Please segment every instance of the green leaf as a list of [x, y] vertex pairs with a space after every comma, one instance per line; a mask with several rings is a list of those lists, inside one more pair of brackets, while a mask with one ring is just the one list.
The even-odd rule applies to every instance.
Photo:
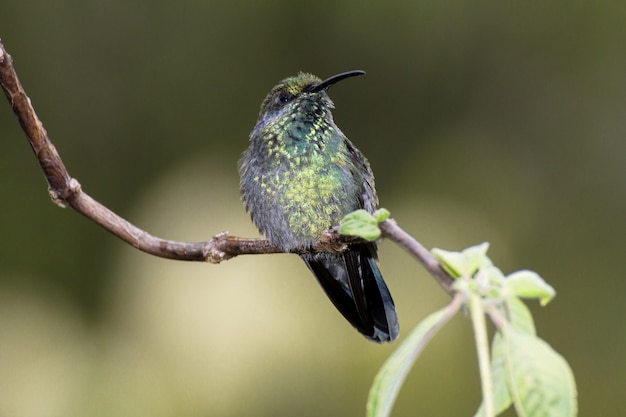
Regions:
[[445, 316], [446, 307], [428, 316], [417, 325], [399, 347], [386, 361], [376, 376], [370, 391], [367, 403], [367, 417], [385, 417], [389, 415], [402, 384], [414, 363], [426, 344], [434, 334], [449, 318]]
[[492, 299], [502, 299], [502, 290], [505, 277], [501, 270], [495, 266], [487, 264], [487, 265], [480, 268], [479, 272], [475, 274], [474, 279], [479, 285], [477, 288], [481, 296]]
[[381, 233], [376, 218], [365, 210], [361, 209], [350, 213], [343, 218], [340, 225], [339, 231], [340, 235], [357, 236], [369, 241], [375, 241], [380, 237]]
[[509, 291], [517, 296], [525, 298], [538, 298], [542, 306], [546, 305], [556, 294], [554, 288], [548, 284], [535, 272], [527, 270], [521, 270], [508, 275], [505, 281], [505, 289]]
[[[511, 326], [516, 330], [534, 336], [536, 332], [532, 316], [529, 310], [523, 301], [516, 297], [509, 297], [506, 301], [501, 311], [504, 315], [504, 316], [509, 318]], [[505, 307], [506, 311], [503, 311]]]
[[508, 386], [517, 412], [520, 417], [573, 417], [577, 415], [577, 396], [574, 378], [571, 370], [565, 359], [550, 347], [546, 342], [535, 336], [509, 328], [505, 333], [505, 356]]
[[465, 268], [465, 258], [461, 252], [448, 251], [441, 249], [437, 248], [433, 248], [431, 251], [432, 254], [442, 266], [444, 270], [454, 278], [458, 278], [463, 275], [463, 271]]
[[443, 267], [452, 277], [457, 278], [464, 276], [473, 276], [476, 271], [481, 267], [490, 265], [492, 263], [486, 255], [489, 245], [487, 242], [482, 243], [465, 249], [461, 252], [448, 251], [434, 247], [431, 252], [436, 259], [441, 263]]
[[488, 264], [482, 267], [481, 266], [481, 271], [484, 275], [487, 281], [494, 286], [501, 286], [505, 279], [505, 277], [501, 270], [495, 266]]
[[383, 208], [381, 208], [376, 211], [375, 210], [374, 216], [377, 222], [379, 223], [386, 220], [390, 217], [390, 213], [387, 209]]

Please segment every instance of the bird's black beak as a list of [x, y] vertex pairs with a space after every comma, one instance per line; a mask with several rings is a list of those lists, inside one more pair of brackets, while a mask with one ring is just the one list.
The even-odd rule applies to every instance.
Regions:
[[342, 80], [350, 77], [364, 75], [366, 71], [358, 70], [355, 70], [346, 72], [334, 75], [317, 84], [314, 84], [308, 87], [307, 92], [315, 93], [326, 90], [336, 83]]

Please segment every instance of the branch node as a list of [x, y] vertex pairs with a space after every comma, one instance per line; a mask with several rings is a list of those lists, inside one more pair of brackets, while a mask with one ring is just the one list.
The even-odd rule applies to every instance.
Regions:
[[225, 243], [228, 239], [233, 237], [229, 231], [223, 231], [213, 236], [211, 240], [207, 242], [205, 249], [203, 251], [203, 255], [206, 262], [214, 264], [218, 264], [225, 260], [229, 259], [233, 256], [228, 254], [219, 248], [223, 247]]
[[51, 188], [53, 187], [48, 187], [48, 193], [50, 198], [54, 204], [61, 208], [65, 208], [68, 206], [67, 205], [66, 201], [62, 198], [61, 194], [58, 190]]
[[72, 194], [76, 194], [82, 191], [82, 188], [80, 183], [75, 178], [71, 178], [68, 184], [68, 187], [70, 191]]
[[332, 228], [334, 229], [327, 230], [322, 233], [317, 241], [313, 245], [314, 251], [319, 252], [328, 252], [341, 253], [348, 249], [348, 245], [345, 241], [341, 239], [344, 236], [340, 236], [337, 228]]
[[213, 264], [218, 264], [225, 260], [229, 259], [229, 257], [225, 253], [214, 248], [209, 244], [207, 249], [204, 254], [204, 255], [206, 262]]
[[81, 193], [82, 191], [82, 187], [80, 183], [75, 178], [71, 178], [67, 183], [65, 188], [58, 190], [49, 185], [48, 192], [51, 199], [54, 204], [62, 208], [66, 208], [68, 204], [68, 201], [71, 197]]

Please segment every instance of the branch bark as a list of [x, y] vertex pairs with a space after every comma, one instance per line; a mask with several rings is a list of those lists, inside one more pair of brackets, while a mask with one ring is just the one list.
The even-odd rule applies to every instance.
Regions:
[[[13, 65], [11, 56], [7, 53], [0, 39], [0, 84], [33, 150], [48, 183], [49, 193], [53, 202], [62, 207], [69, 206], [122, 240], [136, 248], [152, 255], [170, 259], [189, 261], [201, 261], [216, 263], [244, 254], [259, 254], [282, 253], [283, 251], [264, 239], [239, 238], [224, 231], [205, 242], [179, 242], [158, 238], [135, 226], [92, 198], [82, 190], [79, 182], [70, 175], [62, 160], [35, 111], [28, 96], [22, 86]], [[433, 276], [446, 292], [452, 294], [451, 286], [452, 278], [447, 275], [436, 260], [423, 246], [404, 231], [393, 220], [387, 220], [379, 224], [383, 235], [408, 250]], [[318, 252], [340, 252], [346, 249], [348, 243], [358, 240], [353, 237], [339, 235], [336, 228], [325, 232], [311, 249]]]
[[261, 254], [283, 252], [264, 239], [249, 239], [239, 238], [223, 232], [204, 242], [179, 242], [158, 238], [137, 227], [110, 210], [83, 191], [78, 181], [70, 175], [62, 160], [35, 111], [28, 96], [22, 86], [13, 65], [11, 57], [0, 40], [0, 84], [33, 150], [48, 183], [49, 194], [53, 202], [62, 207], [69, 206], [122, 240], [142, 251], [157, 256], [172, 259], [190, 261], [203, 261], [217, 263], [241, 254]]

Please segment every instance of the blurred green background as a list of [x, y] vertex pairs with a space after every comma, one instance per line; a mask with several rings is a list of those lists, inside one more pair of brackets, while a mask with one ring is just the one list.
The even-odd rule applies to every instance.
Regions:
[[[375, 172], [380, 200], [400, 224], [427, 246], [456, 250], [483, 241], [491, 242], [491, 258], [507, 273], [524, 267], [535, 270], [557, 289], [557, 298], [545, 309], [531, 303], [540, 335], [567, 358], [578, 380], [580, 415], [625, 416], [626, 334], [624, 320], [626, 209], [626, 10], [621, 2], [390, 1], [326, 1], [312, 2], [268, 1], [24, 0], [0, 2], [0, 35], [37, 110], [70, 171], [88, 193], [134, 223], [158, 236], [178, 240], [205, 240], [224, 229], [243, 236], [257, 236], [239, 200], [236, 161], [245, 147], [262, 98], [277, 81], [302, 69], [324, 77], [346, 70], [363, 69], [369, 74], [331, 89], [337, 124], [368, 157]], [[216, 266], [162, 260], [137, 252], [72, 211], [51, 205], [40, 170], [6, 101], [0, 105], [0, 231], [0, 414], [8, 416], [363, 416], [367, 391], [377, 370], [396, 345], [379, 346], [366, 341], [339, 316], [297, 256], [244, 256]], [[458, 317], [428, 346], [401, 393], [393, 416], [470, 416], [480, 399], [473, 341], [467, 318]], [[403, 251], [387, 241], [381, 247], [381, 268], [398, 306], [403, 338], [424, 315], [444, 305], [449, 299]]]

